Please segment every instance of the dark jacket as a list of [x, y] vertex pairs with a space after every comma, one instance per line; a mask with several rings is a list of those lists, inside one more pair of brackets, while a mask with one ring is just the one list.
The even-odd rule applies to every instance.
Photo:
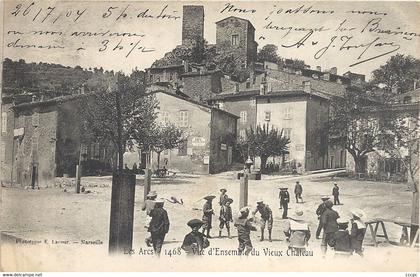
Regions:
[[220, 206], [225, 205], [226, 202], [229, 198], [227, 194], [223, 194], [225, 195], [220, 195], [219, 202], [219, 204]]
[[220, 213], [219, 220], [226, 222], [232, 221], [232, 208], [229, 206], [222, 206], [220, 209]]
[[336, 251], [347, 252], [352, 252], [351, 242], [350, 237], [348, 230], [339, 230], [334, 233], [334, 234], [329, 242], [328, 241], [329, 246], [334, 247], [335, 252]]
[[255, 215], [258, 211], [260, 214], [262, 219], [265, 220], [273, 221], [272, 211], [269, 207], [268, 205], [264, 204], [264, 206], [257, 206], [256, 210], [253, 211], [253, 215]]
[[316, 211], [316, 214], [320, 217], [327, 208], [326, 207], [324, 203], [321, 203], [318, 207]]
[[236, 218], [234, 226], [237, 228], [238, 232], [238, 237], [242, 239], [249, 239], [250, 237], [250, 231], [256, 231], [257, 229], [252, 225], [252, 221], [251, 219], [243, 218]]
[[164, 234], [168, 233], [170, 224], [167, 212], [162, 208], [158, 207], [151, 210], [150, 214], [149, 214], [152, 218], [149, 225], [148, 230], [151, 233], [155, 233]]
[[286, 191], [280, 191], [279, 196], [281, 204], [282, 203], [289, 203], [290, 199], [289, 193]]
[[333, 233], [337, 231], [338, 229], [337, 218], [338, 220], [339, 216], [337, 212], [331, 209], [326, 209], [323, 213], [321, 217], [321, 223], [323, 227], [324, 232], [327, 233]]
[[194, 233], [193, 231], [185, 236], [183, 243], [181, 247], [183, 250], [187, 252], [187, 255], [199, 255], [202, 250], [210, 245], [209, 241], [205, 238], [203, 234], [199, 232]]
[[334, 186], [332, 191], [332, 195], [334, 196], [338, 196], [339, 194], [339, 188]]
[[302, 185], [298, 184], [296, 184], [294, 189], [294, 193], [297, 194], [301, 193], [300, 194], [303, 192], [303, 188]]

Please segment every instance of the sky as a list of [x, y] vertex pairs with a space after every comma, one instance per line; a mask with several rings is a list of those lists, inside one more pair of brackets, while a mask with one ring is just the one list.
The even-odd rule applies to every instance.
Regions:
[[[369, 78], [372, 71], [385, 63], [391, 55], [398, 53], [420, 57], [420, 26], [419, 22], [420, 2], [270, 2], [266, 1], [252, 2], [239, 1], [225, 2], [218, 1], [206, 2], [171, 1], [167, 2], [71, 1], [57, 3], [45, 1], [26, 1], [20, 2], [6, 1], [4, 5], [3, 32], [3, 58], [23, 59], [29, 62], [58, 63], [67, 66], [81, 66], [85, 68], [102, 67], [109, 70], [121, 70], [128, 73], [134, 68], [143, 69], [150, 67], [152, 63], [181, 43], [182, 21], [182, 6], [191, 4], [204, 6], [205, 17], [204, 28], [204, 37], [210, 43], [216, 43], [216, 22], [230, 16], [235, 16], [249, 20], [255, 28], [255, 39], [260, 48], [267, 44], [276, 44], [280, 57], [302, 59], [313, 68], [320, 66], [325, 69], [337, 66], [339, 74], [349, 71], [365, 74]], [[95, 32], [103, 35], [89, 36], [75, 35], [75, 32]]]

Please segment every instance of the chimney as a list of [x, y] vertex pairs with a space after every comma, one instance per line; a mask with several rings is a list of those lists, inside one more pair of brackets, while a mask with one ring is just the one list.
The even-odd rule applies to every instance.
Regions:
[[305, 92], [309, 94], [311, 93], [311, 82], [309, 81], [305, 81], [303, 82], [304, 92]]
[[321, 69], [321, 66], [316, 66], [316, 70], [319, 71], [321, 71], [322, 67]]
[[337, 67], [333, 67], [330, 69], [330, 73], [336, 75], [337, 75]]

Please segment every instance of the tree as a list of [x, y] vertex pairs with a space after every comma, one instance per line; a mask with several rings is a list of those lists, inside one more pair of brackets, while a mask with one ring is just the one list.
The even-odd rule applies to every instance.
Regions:
[[334, 97], [331, 106], [330, 120], [327, 126], [328, 132], [330, 136], [330, 142], [334, 145], [338, 145], [346, 149], [354, 159], [355, 167], [355, 172], [364, 172], [365, 168], [365, 161], [368, 154], [383, 146], [384, 140], [393, 140], [401, 127], [399, 121], [389, 113], [380, 112], [389, 108], [387, 104], [373, 100], [357, 88], [349, 87], [343, 97]]
[[170, 150], [180, 146], [186, 139], [186, 135], [184, 131], [173, 124], [169, 123], [170, 124], [157, 124], [152, 132], [151, 138], [149, 140], [149, 146], [147, 148], [157, 153], [158, 169], [160, 168], [160, 157], [161, 153], [165, 150]]
[[118, 164], [112, 182], [111, 209], [110, 223], [109, 250], [110, 253], [120, 253], [128, 249], [132, 249], [133, 220], [134, 216], [134, 195], [135, 191], [132, 183], [135, 176], [124, 174], [124, 167], [123, 156], [128, 142], [134, 139], [140, 140], [142, 137], [142, 132], [149, 130], [151, 125], [156, 117], [156, 111], [157, 103], [153, 96], [145, 95], [141, 88], [133, 84], [128, 77], [118, 73], [114, 83], [109, 83], [109, 89], [106, 91], [100, 91], [88, 95], [89, 98], [83, 102], [81, 114], [86, 127], [95, 137], [112, 143], [118, 155]]
[[419, 121], [417, 113], [411, 114], [407, 112], [402, 113], [394, 110], [383, 111], [387, 113], [391, 112], [398, 122], [396, 131], [394, 132], [395, 136], [391, 136], [391, 138], [384, 141], [385, 151], [393, 158], [399, 160], [407, 172], [409, 185], [413, 194], [411, 221], [412, 225], [411, 228], [410, 241], [412, 241], [419, 224], [419, 193], [418, 189], [419, 179], [419, 138], [418, 134], [419, 128]]
[[393, 89], [396, 89], [398, 93], [402, 93], [410, 91], [413, 87], [414, 82], [420, 80], [420, 60], [415, 58], [410, 55], [406, 56], [402, 54], [398, 54], [393, 56], [383, 65], [379, 68], [373, 71], [372, 75], [371, 84], [374, 85], [383, 85], [385, 90], [389, 93], [391, 93]]
[[261, 169], [264, 173], [267, 160], [269, 157], [282, 155], [287, 154], [288, 146], [290, 140], [283, 136], [283, 130], [280, 131], [272, 126], [271, 127], [268, 124], [258, 125], [255, 129], [251, 127], [251, 128], [246, 130], [246, 138], [240, 138], [237, 143], [240, 149], [242, 149], [242, 154], [245, 160], [245, 149], [247, 149], [248, 156], [254, 157], [258, 156], [261, 160]]
[[257, 54], [257, 60], [260, 62], [269, 61], [267, 62], [279, 63], [281, 59], [277, 54], [278, 48], [276, 45], [272, 44], [268, 44], [264, 46], [263, 47], [263, 48], [259, 50], [259, 51]]

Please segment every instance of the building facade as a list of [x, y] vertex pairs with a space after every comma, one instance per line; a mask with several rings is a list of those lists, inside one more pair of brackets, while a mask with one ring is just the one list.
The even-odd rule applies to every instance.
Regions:
[[76, 95], [60, 97], [45, 101], [18, 104], [9, 108], [13, 111], [6, 120], [8, 136], [2, 136], [2, 142], [10, 146], [4, 158], [2, 170], [2, 182], [18, 186], [45, 187], [54, 185], [54, 177], [66, 175], [74, 176], [79, 159], [83, 156], [85, 168], [85, 173], [95, 168], [110, 171], [114, 154], [107, 145], [103, 145], [97, 142], [81, 144], [81, 122], [79, 110], [81, 101], [87, 101], [85, 96]]
[[[227, 170], [232, 163], [232, 155], [236, 139], [236, 126], [237, 116], [223, 110], [208, 106], [197, 101], [162, 91], [153, 92], [159, 102], [158, 119], [162, 123], [172, 123], [184, 130], [188, 137], [187, 141], [178, 148], [161, 152], [159, 165], [167, 167], [167, 169], [190, 173], [205, 174], [212, 174]], [[157, 168], [157, 156], [154, 152], [152, 160], [153, 168]]]
[[221, 52], [232, 54], [243, 64], [243, 67], [247, 67], [251, 63], [256, 61], [258, 44], [255, 41], [255, 29], [251, 22], [245, 19], [232, 16], [216, 22], [216, 51], [220, 53]]

